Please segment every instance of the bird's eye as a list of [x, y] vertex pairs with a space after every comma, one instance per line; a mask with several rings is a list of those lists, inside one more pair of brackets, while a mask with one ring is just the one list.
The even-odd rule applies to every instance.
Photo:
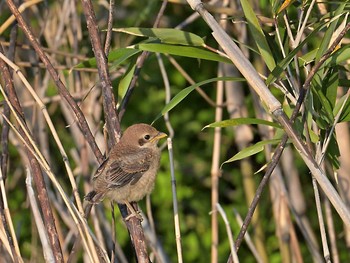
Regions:
[[146, 134], [144, 137], [145, 140], [149, 140], [150, 139], [150, 135]]

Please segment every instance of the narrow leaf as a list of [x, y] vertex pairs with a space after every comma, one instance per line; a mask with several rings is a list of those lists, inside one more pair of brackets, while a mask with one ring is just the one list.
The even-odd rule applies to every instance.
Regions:
[[[335, 115], [339, 114], [340, 109], [342, 109], [341, 115], [340, 115], [339, 122], [343, 122], [350, 121], [350, 100], [348, 96], [346, 95], [344, 95], [338, 100], [334, 108], [334, 115]], [[344, 102], [344, 100], [345, 101], [345, 105]], [[344, 104], [344, 107], [343, 105]]]
[[326, 31], [319, 46], [318, 51], [316, 55], [316, 61], [319, 61], [330, 45], [333, 33], [335, 32], [337, 27], [339, 26], [338, 23], [339, 20], [342, 14], [345, 7], [346, 7], [347, 3], [343, 2], [345, 3], [339, 4], [339, 5], [332, 15], [333, 19], [329, 26], [328, 26]]
[[201, 37], [192, 33], [176, 29], [168, 28], [148, 28], [131, 27], [127, 28], [114, 28], [113, 31], [117, 32], [121, 32], [137, 36], [145, 37], [154, 38], [160, 39], [162, 43], [173, 44], [187, 45], [196, 46], [203, 46], [204, 42]]
[[[141, 52], [142, 51], [138, 50], [127, 48], [122, 48], [111, 51], [108, 56], [108, 62], [112, 62], [114, 66], [117, 66], [136, 54]], [[96, 68], [96, 58], [94, 57], [92, 58], [91, 58], [86, 61], [80, 63], [73, 67], [70, 71], [81, 68]]]
[[251, 32], [257, 46], [262, 57], [270, 71], [272, 71], [276, 66], [276, 64], [269, 46], [263, 31], [260, 25], [255, 13], [250, 4], [248, 0], [241, 0], [241, 4], [246, 18], [248, 23], [249, 28]]
[[343, 63], [345, 64], [350, 58], [350, 45], [348, 44], [342, 47], [335, 52], [334, 52], [330, 58], [326, 60], [325, 65], [328, 67], [332, 67], [336, 65], [339, 65]]
[[135, 69], [136, 67], [136, 63], [132, 63], [128, 68], [122, 79], [120, 81], [118, 87], [118, 95], [121, 99], [121, 101], [124, 97], [127, 91], [131, 81], [134, 74]]
[[216, 77], [218, 78], [214, 78], [199, 82], [186, 88], [182, 90], [176, 95], [174, 97], [162, 110], [161, 112], [155, 119], [152, 123], [153, 123], [158, 119], [171, 110], [176, 106], [184, 99], [194, 90], [198, 87], [212, 82], [221, 81], [244, 81], [246, 80], [242, 78], [232, 77]]
[[251, 146], [246, 148], [239, 152], [231, 158], [223, 163], [221, 166], [226, 163], [227, 163], [243, 159], [256, 154], [264, 150], [264, 146], [270, 144], [276, 144], [280, 142], [280, 139], [271, 139], [273, 140], [269, 140], [261, 141]]
[[302, 47], [310, 41], [310, 39], [318, 33], [325, 27], [329, 26], [329, 22], [327, 23], [321, 23], [317, 26], [316, 24], [314, 28], [314, 29], [302, 42], [285, 57], [282, 61], [278, 63], [274, 70], [271, 72], [266, 81], [265, 81], [267, 85], [269, 85], [279, 78], [286, 68], [290, 63], [290, 62], [301, 49]]
[[156, 52], [166, 54], [181, 56], [214, 61], [228, 63], [232, 64], [231, 60], [230, 60], [225, 57], [221, 56], [216, 53], [204, 49], [199, 47], [193, 47], [185, 46], [173, 45], [158, 43], [143, 43], [133, 46], [133, 48], [138, 49], [144, 51]]
[[225, 127], [241, 125], [246, 124], [246, 125], [257, 124], [271, 126], [277, 128], [281, 128], [281, 126], [279, 124], [261, 119], [251, 118], [236, 118], [234, 119], [226, 120], [212, 123], [204, 127], [203, 129], [207, 128], [220, 127]]

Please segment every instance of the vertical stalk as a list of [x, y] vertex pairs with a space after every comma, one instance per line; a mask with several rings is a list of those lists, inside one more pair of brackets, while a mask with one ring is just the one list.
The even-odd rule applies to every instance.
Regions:
[[[220, 160], [221, 138], [221, 128], [217, 127], [214, 131], [214, 139], [212, 160], [211, 175], [211, 211], [212, 209], [211, 218], [212, 239], [211, 252], [211, 262], [214, 263], [218, 261], [218, 226], [218, 222], [217, 203], [219, 203], [219, 178], [221, 174], [220, 167]], [[221, 121], [223, 109], [220, 105], [223, 105], [224, 85], [223, 81], [219, 81], [217, 87], [217, 92], [215, 116], [215, 122]], [[223, 76], [223, 67], [220, 63], [218, 75], [219, 77]]]

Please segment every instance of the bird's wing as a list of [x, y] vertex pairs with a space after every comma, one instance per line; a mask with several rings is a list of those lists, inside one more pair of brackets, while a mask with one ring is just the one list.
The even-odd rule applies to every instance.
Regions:
[[131, 184], [135, 184], [148, 169], [149, 169], [152, 156], [151, 151], [147, 149], [140, 150], [136, 153], [128, 154], [126, 157], [125, 155], [121, 158], [119, 158], [110, 163], [106, 171], [106, 181], [110, 188], [118, 188], [130, 183]]
[[105, 158], [101, 164], [99, 166], [92, 178], [93, 181], [97, 179], [100, 175], [102, 172], [103, 174], [103, 172], [107, 166], [107, 165], [109, 158], [107, 158], [109, 157]]

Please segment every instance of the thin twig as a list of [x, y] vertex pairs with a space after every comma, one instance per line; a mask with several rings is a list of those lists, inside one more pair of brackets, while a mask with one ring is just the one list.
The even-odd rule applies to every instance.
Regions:
[[[168, 55], [167, 54], [168, 59], [184, 78], [192, 85], [196, 84], [196, 83], [192, 78], [186, 71], [186, 70], [181, 67], [181, 66], [172, 56]], [[207, 103], [213, 107], [221, 107], [224, 105], [216, 105], [214, 101], [203, 91], [199, 85], [195, 90], [199, 93], [199, 95], [203, 97], [203, 98]]]
[[104, 50], [105, 55], [108, 57], [108, 55], [110, 48], [112, 37], [113, 22], [114, 6], [114, 0], [110, 0], [109, 3], [109, 10], [108, 15], [107, 30], [106, 37], [105, 41]]
[[333, 263], [339, 263], [340, 261], [339, 256], [339, 252], [337, 246], [337, 237], [335, 228], [334, 223], [331, 206], [329, 200], [325, 199], [324, 198], [324, 203], [325, 211], [326, 221], [330, 243], [331, 248], [332, 260]]
[[[245, 234], [244, 238], [248, 246], [258, 263], [263, 263], [263, 261], [256, 248], [249, 234], [250, 233], [246, 233], [246, 236]], [[234, 213], [237, 221], [240, 227], [242, 226], [243, 222], [243, 221], [239, 213], [234, 208]]]
[[82, 0], [82, 4], [84, 13], [86, 20], [90, 38], [93, 50], [95, 55], [98, 72], [102, 89], [104, 110], [106, 123], [109, 136], [109, 148], [117, 142], [118, 142], [121, 135], [120, 124], [119, 119], [116, 112], [116, 104], [113, 92], [112, 93], [113, 89], [108, 69], [107, 61], [107, 57], [103, 49], [99, 33], [99, 29], [97, 24], [92, 2], [91, 0]]
[[[170, 102], [171, 96], [170, 84], [169, 80], [162, 57], [161, 56], [159, 53], [156, 53], [156, 55], [159, 66], [163, 81], [165, 90], [165, 104], [167, 104]], [[175, 137], [174, 136], [174, 130], [171, 124], [168, 111], [164, 115], [164, 120], [169, 133], [168, 132], [168, 137], [171, 138]], [[166, 143], [168, 142], [165, 142], [160, 148], [162, 149], [166, 147]]]
[[233, 258], [233, 262], [235, 263], [239, 263], [239, 260], [236, 251], [235, 252], [233, 237], [229, 222], [226, 215], [225, 211], [224, 211], [219, 203], [217, 203], [216, 206], [216, 208], [219, 212], [224, 221], [226, 229], [227, 234], [229, 239], [231, 253]]
[[315, 199], [317, 210], [318, 221], [320, 228], [321, 236], [323, 251], [323, 255], [326, 262], [328, 263], [332, 262], [330, 260], [330, 254], [328, 245], [327, 240], [326, 232], [325, 228], [324, 219], [323, 217], [319, 191], [316, 179], [314, 178], [312, 178], [312, 183], [314, 191]]
[[[125, 112], [130, 99], [134, 90], [140, 73], [144, 63], [149, 55], [149, 52], [145, 51], [144, 50], [138, 58], [136, 63], [136, 67], [131, 81], [130, 84], [119, 109], [119, 117], [120, 121], [122, 119]], [[157, 28], [160, 22], [160, 20], [163, 15], [168, 2], [167, 0], [164, 0], [160, 9], [157, 15], [157, 17], [153, 25], [154, 28]]]
[[180, 224], [179, 220], [178, 205], [177, 199], [176, 184], [175, 174], [174, 167], [174, 162], [173, 153], [172, 142], [171, 137], [167, 139], [170, 164], [171, 180], [172, 186], [173, 206], [174, 213], [175, 233], [176, 242], [177, 248], [178, 262], [181, 263], [183, 262], [182, 254], [181, 237]]

